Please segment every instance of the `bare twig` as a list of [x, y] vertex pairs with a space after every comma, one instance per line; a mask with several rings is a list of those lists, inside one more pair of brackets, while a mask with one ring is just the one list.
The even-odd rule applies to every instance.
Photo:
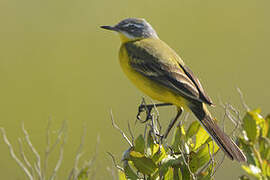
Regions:
[[115, 172], [113, 168], [107, 167], [106, 170], [107, 168], [107, 172], [108, 170], [111, 174], [113, 180], [117, 180], [117, 177]]
[[116, 129], [121, 133], [123, 138], [127, 141], [130, 146], [131, 148], [132, 146], [132, 144], [128, 138], [125, 134], [117, 125], [114, 120], [113, 114], [111, 109], [110, 115], [111, 113], [111, 116], [112, 126]]
[[134, 136], [130, 126], [130, 122], [128, 120], [128, 128], [130, 136], [131, 136], [132, 144], [134, 144]]
[[64, 148], [65, 143], [66, 145], [66, 139], [65, 136], [61, 145], [59, 154], [59, 158], [56, 165], [50, 178], [50, 180], [54, 180], [61, 165], [63, 160]]
[[50, 145], [50, 132], [51, 122], [51, 118], [49, 118], [46, 130], [46, 145], [45, 154], [44, 161], [43, 174], [43, 178], [46, 179], [46, 175], [48, 163], [49, 153], [51, 152], [50, 148], [51, 150]]
[[112, 159], [114, 166], [118, 169], [122, 171], [124, 171], [124, 169], [118, 165], [117, 164], [115, 159], [113, 155], [114, 154], [112, 154], [109, 152], [107, 152], [108, 154]]
[[[48, 164], [49, 156], [51, 153], [60, 142], [62, 138], [62, 136], [64, 133], [66, 126], [66, 122], [65, 120], [62, 124], [62, 126], [58, 131], [57, 138], [53, 144], [51, 146], [50, 143], [50, 134], [51, 120], [48, 121], [46, 136], [47, 136], [46, 139], [47, 143], [45, 153], [44, 160], [43, 177], [45, 180], [46, 171], [47, 173], [47, 168]], [[61, 158], [61, 154], [62, 150], [60, 150], [60, 156]], [[63, 142], [66, 141], [64, 136], [64, 138]], [[60, 149], [64, 147], [61, 147], [64, 145], [61, 145]], [[52, 176], [51, 177], [52, 179]]]
[[[182, 124], [184, 124], [187, 120], [189, 116], [189, 112], [186, 112], [186, 113], [184, 117], [182, 121], [180, 118], [180, 120], [177, 126], [182, 126]], [[179, 117], [181, 118], [181, 116]]]
[[208, 147], [210, 159], [212, 167], [211, 172], [211, 177], [215, 176], [214, 175], [215, 170], [214, 163], [214, 154], [215, 150], [214, 152], [215, 148], [214, 150], [215, 145], [214, 147], [214, 142], [212, 142], [213, 146], [212, 147], [212, 154], [211, 151], [210, 146], [208, 142]]
[[156, 103], [151, 102], [154, 104], [154, 109], [156, 113], [156, 120], [158, 127], [158, 131], [161, 132], [162, 127], [159, 120], [160, 115], [158, 110], [155, 104]]
[[[207, 143], [208, 147], [209, 156], [210, 158], [208, 162], [206, 163], [208, 164], [206, 164], [201, 168], [199, 172], [195, 173], [198, 175], [200, 174], [208, 168], [210, 164], [212, 164], [212, 168], [213, 167], [215, 151], [214, 150], [214, 143], [212, 140], [213, 144], [213, 149], [211, 154], [211, 152], [209, 143]], [[212, 178], [212, 175], [211, 176]]]
[[[229, 109], [236, 114], [237, 118], [231, 114], [230, 118], [231, 117], [233, 117], [233, 119], [235, 122], [235, 126], [233, 130], [231, 132], [232, 135], [235, 136], [235, 133], [238, 128], [239, 130], [239, 128], [241, 124], [241, 119], [239, 111], [230, 104], [228, 104]], [[233, 120], [231, 119], [230, 119], [231, 121]]]
[[218, 168], [219, 169], [220, 168], [222, 163], [223, 163], [225, 159], [225, 155], [224, 152], [221, 160], [217, 165], [216, 165], [214, 173], [215, 174]]
[[29, 171], [19, 159], [14, 152], [13, 148], [8, 139], [5, 132], [4, 128], [0, 128], [0, 130], [2, 134], [4, 141], [8, 147], [9, 149], [9, 153], [10, 151], [11, 156], [22, 169], [30, 180], [33, 180], [33, 177]]
[[[147, 128], [148, 130], [148, 125], [146, 123], [144, 130], [144, 137], [143, 135], [144, 139], [146, 138]], [[151, 128], [151, 127], [150, 126], [150, 128]]]
[[34, 171], [32, 166], [27, 158], [24, 153], [23, 146], [21, 138], [18, 138], [19, 145], [20, 149], [20, 153], [21, 157], [22, 158], [24, 163], [28, 169], [29, 169], [31, 174], [33, 177], [34, 179], [35, 175], [34, 177]]
[[191, 175], [193, 180], [197, 179], [196, 178], [195, 174], [191, 171], [190, 167], [185, 158], [183, 148], [182, 150], [182, 146], [179, 146], [178, 148], [180, 152], [183, 159], [184, 163], [187, 167]]
[[159, 134], [157, 135], [161, 134], [160, 133], [157, 126], [158, 122], [157, 124], [157, 116], [154, 114], [152, 114], [151, 124], [150, 125], [152, 130], [155, 135]]
[[[230, 104], [228, 103], [225, 105], [222, 101], [220, 97], [219, 99], [221, 107], [223, 107], [223, 108], [225, 112], [223, 119], [223, 131], [225, 131], [225, 120], [226, 116], [234, 125], [234, 129], [229, 133], [232, 134], [233, 134], [233, 137], [237, 129], [239, 129], [239, 127], [241, 124], [241, 119], [239, 111]], [[232, 113], [232, 112], [235, 114], [234, 116]], [[236, 118], [235, 116], [236, 114]]]
[[80, 144], [78, 149], [76, 155], [73, 168], [72, 169], [70, 173], [68, 178], [69, 180], [72, 179], [76, 180], [78, 177], [79, 172], [78, 170], [78, 166], [80, 158], [81, 157], [83, 153], [82, 152], [85, 141], [86, 129], [86, 128], [84, 125], [83, 135], [82, 135]]
[[241, 90], [239, 89], [241, 88], [237, 88], [237, 90], [240, 96], [242, 104], [246, 111], [250, 111], [250, 109], [246, 103], [245, 102], [243, 94]]
[[28, 133], [24, 127], [24, 124], [22, 124], [22, 129], [25, 136], [26, 141], [29, 147], [35, 156], [36, 158], [36, 164], [35, 162], [36, 167], [35, 169], [37, 173], [40, 180], [42, 180], [41, 164], [41, 159], [39, 154], [33, 145], [31, 141]]

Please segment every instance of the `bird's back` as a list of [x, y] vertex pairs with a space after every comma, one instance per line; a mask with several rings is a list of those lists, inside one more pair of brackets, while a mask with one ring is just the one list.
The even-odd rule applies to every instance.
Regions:
[[148, 53], [146, 53], [143, 55], [148, 54], [154, 58], [153, 60], [159, 61], [161, 63], [169, 64], [172, 66], [178, 67], [180, 71], [181, 69], [179, 63], [182, 65], [184, 65], [184, 63], [182, 59], [177, 55], [177, 53], [164, 42], [158, 38], [147, 38], [145, 39], [137, 40], [124, 43], [122, 46], [129, 46], [131, 45], [138, 48], [139, 49], [144, 50]]

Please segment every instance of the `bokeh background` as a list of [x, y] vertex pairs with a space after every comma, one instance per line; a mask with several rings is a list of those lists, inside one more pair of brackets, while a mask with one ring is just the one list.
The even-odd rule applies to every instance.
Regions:
[[[161, 38], [177, 51], [199, 78], [207, 91], [218, 107], [210, 109], [220, 119], [223, 115], [223, 111], [219, 105], [219, 97], [225, 102], [229, 102], [239, 109], [243, 110], [236, 87], [240, 87], [245, 97], [247, 104], [252, 108], [260, 107], [264, 115], [269, 112], [270, 102], [269, 65], [270, 55], [269, 51], [270, 43], [270, 0], [228, 0], [224, 1], [206, 0], [174, 0], [168, 1], [146, 0], [116, 0], [112, 1], [98, 0], [46, 0], [42, 1], [30, 0], [0, 0], [0, 126], [5, 128], [10, 140], [18, 151], [18, 137], [22, 137], [21, 127], [22, 121], [30, 134], [33, 143], [42, 155], [45, 149], [46, 129], [48, 118], [52, 119], [52, 129], [58, 129], [64, 120], [68, 122], [68, 142], [65, 148], [64, 161], [57, 179], [64, 179], [73, 165], [74, 157], [79, 144], [84, 123], [87, 129], [86, 141], [84, 149], [83, 159], [90, 159], [95, 152], [97, 136], [100, 136], [96, 166], [96, 179], [111, 179], [111, 173], [106, 169], [113, 166], [111, 160], [106, 151], [113, 153], [119, 163], [123, 151], [128, 147], [119, 134], [111, 125], [109, 112], [112, 108], [117, 124], [127, 132], [127, 121], [134, 122], [137, 108], [143, 94], [134, 87], [123, 74], [118, 63], [118, 51], [120, 44], [117, 34], [100, 29], [99, 25], [112, 25], [127, 17], [142, 17], [148, 20], [156, 30]], [[26, 179], [26, 177], [9, 154], [8, 148], [0, 137], [0, 169], [1, 179]], [[237, 163], [226, 160], [216, 175], [216, 179], [235, 179], [243, 172]], [[175, 114], [174, 109], [166, 108], [160, 111], [164, 124]], [[55, 162], [58, 152], [50, 158], [51, 165]]]

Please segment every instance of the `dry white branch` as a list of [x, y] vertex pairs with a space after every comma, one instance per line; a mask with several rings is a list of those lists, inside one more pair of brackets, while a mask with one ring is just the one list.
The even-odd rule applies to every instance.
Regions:
[[111, 173], [112, 179], [113, 180], [117, 180], [117, 176], [113, 168], [107, 167], [107, 169], [106, 167], [107, 171]]
[[43, 170], [43, 174], [42, 175], [44, 179], [46, 179], [46, 175], [48, 163], [49, 154], [50, 150], [50, 134], [51, 120], [52, 122], [51, 118], [49, 118], [46, 130], [46, 146], [44, 160]]
[[128, 128], [130, 136], [131, 136], [132, 144], [134, 144], [134, 136], [130, 126], [130, 122], [128, 120]]
[[241, 100], [241, 102], [246, 111], [250, 111], [250, 109], [246, 103], [245, 102], [243, 94], [241, 90], [239, 89], [241, 88], [237, 88], [237, 90], [240, 96]]
[[[185, 165], [186, 165], [191, 175], [193, 180], [197, 179], [196, 178], [195, 174], [191, 171], [190, 167], [185, 158], [184, 151], [182, 148], [182, 146], [180, 145], [178, 148], [180, 152]], [[184, 144], [183, 140], [181, 144], [183, 144]]]
[[[46, 136], [47, 142], [45, 153], [44, 160], [43, 177], [44, 180], [47, 172], [48, 163], [49, 157], [51, 153], [52, 152], [53, 152], [56, 147], [60, 142], [64, 133], [65, 133], [66, 127], [66, 121], [63, 121], [61, 128], [58, 131], [57, 138], [53, 144], [51, 146], [50, 143], [50, 134], [51, 120], [48, 121]], [[60, 148], [60, 155], [59, 159], [61, 159], [61, 154], [63, 150], [63, 145], [65, 144], [66, 140], [65, 136], [62, 144]], [[53, 173], [54, 175], [54, 172]], [[52, 176], [51, 177], [52, 179]]]
[[218, 161], [220, 162], [216, 165], [214, 173], [215, 174], [218, 168], [219, 169], [220, 168], [222, 163], [223, 163], [225, 159], [225, 155], [224, 152], [221, 160], [222, 161]]
[[109, 152], [107, 152], [112, 159], [114, 166], [118, 169], [122, 171], [124, 171], [124, 170], [121, 166], [117, 165], [116, 161], [113, 155], [114, 154], [112, 154]]
[[21, 161], [16, 155], [14, 152], [13, 148], [8, 139], [5, 132], [4, 128], [0, 128], [0, 130], [2, 134], [4, 141], [7, 145], [9, 149], [9, 151], [11, 155], [11, 156], [22, 169], [30, 180], [33, 180], [33, 177], [29, 171], [24, 165]]
[[69, 174], [68, 180], [77, 180], [79, 172], [78, 169], [78, 165], [80, 160], [80, 156], [81, 157], [83, 153], [82, 152], [85, 141], [86, 131], [86, 127], [84, 124], [84, 128], [83, 133], [81, 137], [81, 141], [77, 151], [76, 156], [74, 161], [74, 165], [70, 173]]
[[211, 177], [215, 176], [214, 175], [215, 170], [214, 163], [215, 159], [214, 161], [214, 154], [215, 150], [214, 147], [215, 149], [214, 143], [213, 141], [213, 147], [212, 145], [213, 149], [212, 147], [212, 153], [211, 151], [209, 143], [206, 145], [208, 145], [208, 149], [210, 158], [209, 162], [210, 161], [212, 166], [211, 173]]
[[50, 178], [50, 180], [54, 180], [61, 165], [63, 160], [64, 148], [64, 146], [66, 142], [64, 139], [63, 142], [61, 145], [59, 154], [59, 158], [56, 165]]
[[121, 133], [123, 138], [127, 141], [130, 146], [131, 148], [132, 146], [132, 144], [128, 138], [125, 134], [117, 125], [114, 120], [113, 114], [111, 109], [110, 115], [111, 113], [111, 116], [112, 126], [116, 129]]
[[31, 174], [33, 178], [35, 178], [34, 173], [34, 172], [33, 168], [31, 164], [27, 158], [24, 153], [23, 146], [21, 138], [18, 138], [18, 140], [20, 149], [19, 153], [20, 151], [20, 155], [23, 160], [23, 161], [26, 166], [30, 171]]
[[42, 178], [41, 165], [41, 161], [40, 156], [36, 149], [34, 147], [31, 141], [28, 133], [24, 127], [24, 123], [22, 123], [22, 129], [25, 136], [26, 141], [29, 147], [35, 156], [36, 158], [35, 169], [38, 175], [38, 177], [40, 180], [44, 179]]

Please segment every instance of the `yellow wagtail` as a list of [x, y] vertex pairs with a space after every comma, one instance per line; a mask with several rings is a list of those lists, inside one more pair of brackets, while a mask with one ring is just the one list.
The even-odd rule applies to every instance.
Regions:
[[246, 157], [236, 144], [221, 130], [213, 119], [210, 113], [207, 109], [206, 105], [213, 105], [212, 101], [202, 87], [198, 79], [186, 65], [176, 52], [160, 39], [155, 31], [152, 27], [146, 20], [137, 18], [128, 18], [113, 26], [101, 26], [101, 28], [117, 32], [120, 36], [122, 43], [119, 53], [119, 58], [120, 64], [124, 72], [128, 77], [139, 89], [152, 98], [165, 103], [159, 105], [174, 105], [178, 107], [178, 111], [175, 122], [182, 112], [182, 108], [191, 110], [198, 119], [200, 123], [218, 145], [230, 159], [242, 162], [246, 162]]

